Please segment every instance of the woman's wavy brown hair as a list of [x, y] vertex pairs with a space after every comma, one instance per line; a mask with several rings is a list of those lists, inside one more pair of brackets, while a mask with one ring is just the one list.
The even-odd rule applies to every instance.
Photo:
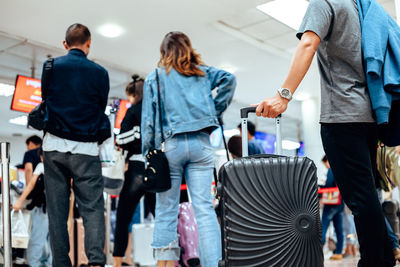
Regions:
[[204, 65], [199, 54], [196, 53], [192, 47], [191, 42], [187, 35], [181, 32], [175, 31], [176, 32], [171, 32], [166, 35], [163, 40], [160, 47], [161, 56], [160, 60], [158, 64], [159, 67], [165, 67], [167, 73], [169, 74], [172, 68], [173, 68], [180, 73], [186, 76], [205, 76], [205, 73], [197, 66]]

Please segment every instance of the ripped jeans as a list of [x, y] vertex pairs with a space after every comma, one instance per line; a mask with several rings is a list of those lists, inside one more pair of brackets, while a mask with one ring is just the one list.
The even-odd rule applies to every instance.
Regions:
[[195, 132], [176, 135], [165, 142], [165, 152], [169, 163], [171, 175], [171, 189], [165, 192], [157, 193], [156, 200], [156, 211], [153, 244], [155, 260], [179, 260], [180, 251], [177, 230], [178, 213], [179, 209], [180, 189], [183, 174], [185, 175], [186, 181], [194, 209], [199, 233], [199, 249], [201, 266], [206, 267], [217, 267], [222, 253], [220, 228], [212, 204], [211, 185], [213, 177], [213, 170], [214, 166], [213, 153], [209, 140], [209, 135], [205, 132]]

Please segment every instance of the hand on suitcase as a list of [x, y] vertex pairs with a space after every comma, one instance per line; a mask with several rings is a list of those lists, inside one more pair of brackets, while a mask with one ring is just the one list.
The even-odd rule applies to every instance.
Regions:
[[257, 116], [261, 116], [271, 118], [275, 118], [279, 115], [286, 111], [289, 100], [283, 98], [278, 94], [273, 97], [269, 98], [268, 98], [263, 101], [259, 104], [257, 105], [256, 114]]

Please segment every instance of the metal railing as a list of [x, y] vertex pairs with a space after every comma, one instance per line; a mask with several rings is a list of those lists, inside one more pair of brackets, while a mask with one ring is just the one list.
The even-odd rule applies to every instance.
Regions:
[[10, 206], [10, 188], [9, 173], [10, 151], [10, 143], [2, 142], [0, 145], [1, 176], [3, 178], [1, 182], [2, 186], [1, 190], [2, 194], [2, 208], [1, 206], [3, 229], [3, 251], [4, 267], [11, 267], [12, 265], [11, 237], [11, 229]]

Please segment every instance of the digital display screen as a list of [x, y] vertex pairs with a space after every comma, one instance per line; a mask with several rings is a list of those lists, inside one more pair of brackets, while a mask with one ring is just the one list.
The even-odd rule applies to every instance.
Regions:
[[274, 154], [275, 150], [276, 135], [275, 137], [275, 135], [262, 132], [256, 132], [255, 134], [255, 138], [262, 146], [263, 147], [266, 154]]
[[132, 106], [130, 102], [127, 100], [120, 100], [119, 110], [118, 111], [116, 116], [115, 127], [113, 128], [120, 129], [121, 129], [121, 124], [125, 116], [128, 109]]
[[304, 142], [300, 142], [300, 146], [297, 151], [297, 156], [302, 157], [306, 156], [305, 155], [305, 149]]
[[42, 102], [41, 91], [41, 80], [19, 75], [18, 75], [16, 79], [15, 89], [11, 106], [11, 110], [29, 113], [31, 111], [38, 105]]

